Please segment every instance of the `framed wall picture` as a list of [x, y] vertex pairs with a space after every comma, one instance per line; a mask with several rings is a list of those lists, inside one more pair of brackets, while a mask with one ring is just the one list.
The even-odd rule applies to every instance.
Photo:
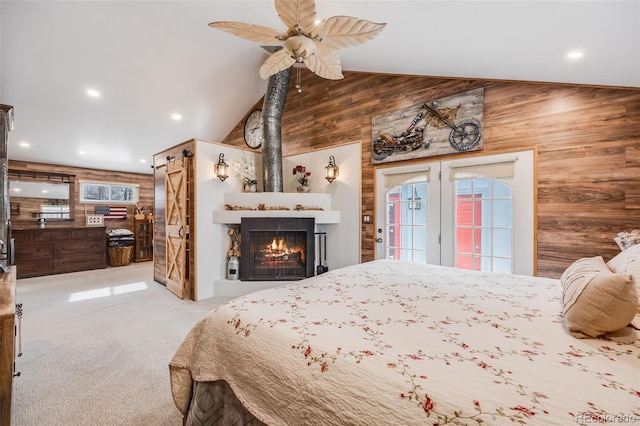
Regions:
[[371, 151], [373, 164], [407, 160], [472, 151], [483, 150], [483, 137], [482, 132], [483, 120], [484, 88], [478, 88], [466, 92], [428, 101], [421, 104], [375, 116], [372, 120], [372, 144]]
[[20, 203], [14, 202], [10, 202], [10, 214], [20, 215]]

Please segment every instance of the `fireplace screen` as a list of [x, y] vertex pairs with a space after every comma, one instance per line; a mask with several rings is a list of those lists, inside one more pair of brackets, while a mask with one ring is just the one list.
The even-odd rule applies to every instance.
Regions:
[[313, 276], [314, 252], [314, 219], [302, 218], [243, 218], [241, 222], [241, 263], [240, 274], [242, 280], [295, 280]]

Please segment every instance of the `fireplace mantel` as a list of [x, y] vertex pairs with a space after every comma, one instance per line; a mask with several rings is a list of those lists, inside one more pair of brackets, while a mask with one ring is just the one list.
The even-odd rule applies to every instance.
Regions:
[[[260, 192], [256, 193], [224, 193], [224, 204], [227, 205], [250, 208], [256, 210], [213, 210], [213, 223], [222, 224], [240, 224], [242, 217], [252, 218], [259, 217], [280, 217], [315, 218], [316, 224], [335, 224], [340, 223], [340, 211], [331, 209], [331, 194], [323, 193], [289, 193]], [[290, 210], [257, 210], [260, 204], [270, 207], [285, 207]], [[294, 210], [298, 204], [308, 208], [318, 208], [323, 210]]]

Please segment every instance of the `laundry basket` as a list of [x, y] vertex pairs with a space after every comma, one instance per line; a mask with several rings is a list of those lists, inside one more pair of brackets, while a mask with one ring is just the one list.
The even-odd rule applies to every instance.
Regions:
[[128, 246], [126, 247], [109, 247], [108, 250], [110, 264], [112, 267], [125, 266], [129, 264], [132, 256], [132, 246]]
[[113, 266], [127, 266], [131, 260], [131, 253], [134, 247], [130, 246], [128, 247], [109, 247], [109, 263]]

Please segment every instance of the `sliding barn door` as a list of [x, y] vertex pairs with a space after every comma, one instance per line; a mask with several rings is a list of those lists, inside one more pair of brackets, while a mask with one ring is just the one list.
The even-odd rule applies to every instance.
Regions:
[[166, 225], [166, 274], [167, 280], [166, 287], [179, 297], [183, 299], [187, 297], [187, 258], [188, 226], [187, 219], [188, 199], [187, 195], [188, 189], [188, 164], [189, 158], [185, 157], [181, 160], [170, 162], [167, 166], [167, 171], [165, 180], [166, 188], [166, 211], [165, 215]]

